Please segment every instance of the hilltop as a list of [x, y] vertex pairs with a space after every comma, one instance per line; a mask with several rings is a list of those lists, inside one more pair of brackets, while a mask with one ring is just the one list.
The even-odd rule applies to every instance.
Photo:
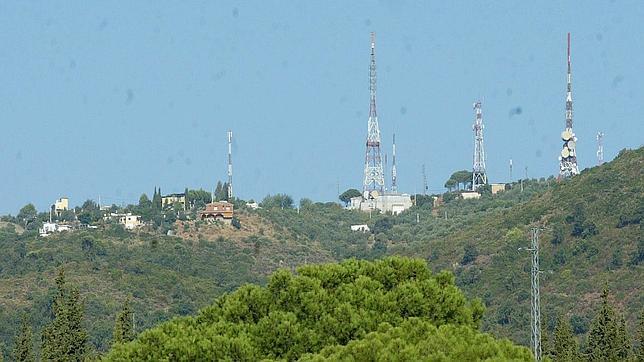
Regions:
[[[497, 195], [484, 194], [479, 200], [461, 200], [447, 193], [444, 204], [436, 208], [419, 195], [418, 205], [397, 216], [368, 214], [344, 209], [336, 203], [316, 203], [303, 199], [297, 210], [291, 207], [265, 207], [256, 211], [239, 206], [236, 211], [241, 228], [179, 219], [172, 226], [175, 236], [162, 235], [152, 230], [131, 233], [115, 227], [57, 234], [41, 239], [29, 231], [19, 234], [11, 226], [0, 229], [0, 307], [0, 336], [5, 352], [11, 347], [20, 314], [29, 310], [36, 331], [50, 318], [49, 311], [56, 269], [64, 265], [70, 282], [79, 286], [86, 305], [86, 319], [92, 345], [99, 350], [106, 350], [110, 342], [114, 316], [127, 295], [133, 296], [137, 332], [174, 317], [191, 314], [208, 305], [217, 297], [246, 283], [265, 284], [269, 275], [280, 267], [292, 269], [301, 264], [314, 264], [351, 258], [372, 259], [388, 255], [404, 255], [425, 259], [433, 271], [448, 269], [455, 274], [457, 284], [469, 298], [481, 298], [487, 308], [482, 329], [497, 337], [507, 337], [526, 346], [529, 341], [529, 255], [516, 249], [529, 243], [528, 231], [531, 226], [545, 226], [541, 235], [542, 309], [548, 327], [552, 327], [556, 314], [563, 313], [571, 317], [575, 334], [584, 335], [603, 284], [610, 288], [621, 310], [626, 313], [631, 331], [643, 303], [640, 283], [644, 250], [641, 225], [644, 201], [643, 149], [624, 151], [612, 162], [585, 170], [577, 177], [559, 182], [554, 179], [523, 180], [523, 192], [518, 185]], [[367, 223], [372, 233], [351, 232], [349, 225]]]

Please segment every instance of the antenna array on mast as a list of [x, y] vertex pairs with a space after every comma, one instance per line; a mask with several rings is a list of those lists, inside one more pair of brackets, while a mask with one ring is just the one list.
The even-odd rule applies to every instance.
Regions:
[[560, 165], [560, 177], [570, 177], [579, 174], [576, 153], [576, 146], [577, 138], [573, 131], [573, 112], [572, 89], [571, 61], [570, 40], [570, 33], [568, 33], [567, 60], [567, 82], [566, 105], [566, 110], [565, 114], [566, 122], [565, 130], [562, 132], [561, 137], [563, 141], [563, 147], [559, 157]]

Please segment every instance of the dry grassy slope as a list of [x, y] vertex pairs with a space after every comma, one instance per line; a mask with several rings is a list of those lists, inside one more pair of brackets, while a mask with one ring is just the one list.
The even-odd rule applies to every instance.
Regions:
[[234, 242], [237, 247], [245, 249], [252, 249], [255, 260], [252, 270], [262, 276], [266, 276], [281, 267], [294, 268], [301, 263], [320, 263], [334, 261], [329, 250], [324, 250], [317, 241], [312, 241], [300, 235], [290, 232], [255, 213], [240, 210], [235, 213], [241, 224], [241, 228], [237, 229], [230, 225], [217, 222], [187, 221], [177, 221], [177, 236], [189, 242], [200, 240], [208, 240], [212, 242], [220, 242], [222, 238]]
[[[606, 283], [611, 290], [615, 301], [626, 314], [632, 331], [643, 304], [642, 283], [644, 275], [642, 265], [628, 265], [628, 258], [636, 251], [638, 242], [643, 236], [639, 225], [616, 228], [622, 210], [631, 210], [644, 202], [644, 148], [626, 153], [613, 162], [600, 167], [584, 170], [581, 175], [553, 186], [548, 192], [508, 211], [491, 213], [465, 228], [442, 239], [418, 247], [416, 251], [430, 258], [434, 249], [439, 250], [438, 259], [433, 262], [435, 268], [451, 268], [458, 274], [467, 275], [463, 287], [470, 295], [480, 297], [487, 302], [486, 328], [499, 336], [508, 336], [520, 341], [528, 340], [530, 278], [529, 273], [530, 258], [527, 253], [517, 251], [519, 247], [529, 245], [529, 227], [539, 225], [546, 225], [540, 239], [541, 267], [547, 271], [541, 279], [542, 310], [546, 317], [553, 318], [560, 312], [569, 315], [591, 316], [597, 304], [599, 292]], [[576, 202], [582, 202], [588, 220], [597, 226], [598, 234], [584, 239], [570, 236], [570, 226], [565, 221], [565, 216], [572, 214]], [[475, 244], [480, 254], [472, 265], [463, 266], [457, 264], [462, 259], [464, 246], [468, 244]], [[553, 232], [551, 227], [558, 223], [566, 225], [566, 240], [560, 245], [552, 245]], [[505, 324], [497, 322], [503, 314], [509, 314], [509, 322]], [[611, 266], [616, 252], [622, 266]], [[564, 262], [554, 260], [557, 253], [565, 256]]]

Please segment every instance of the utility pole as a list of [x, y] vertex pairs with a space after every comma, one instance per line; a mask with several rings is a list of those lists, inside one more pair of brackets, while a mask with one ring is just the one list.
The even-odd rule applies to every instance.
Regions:
[[510, 158], [509, 163], [509, 180], [510, 184], [512, 182], [512, 178], [513, 164], [512, 158]]
[[535, 361], [539, 362], [542, 360], [541, 339], [541, 326], [540, 303], [539, 278], [540, 271], [539, 266], [539, 235], [540, 229], [534, 226], [531, 230], [531, 248], [519, 248], [519, 250], [525, 250], [531, 252], [532, 256], [531, 279], [531, 345], [534, 355]]

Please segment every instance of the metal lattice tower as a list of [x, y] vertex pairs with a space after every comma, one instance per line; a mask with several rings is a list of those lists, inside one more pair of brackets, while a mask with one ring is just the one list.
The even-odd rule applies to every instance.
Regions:
[[597, 135], [597, 144], [598, 148], [597, 151], [597, 155], [598, 165], [603, 165], [604, 161], [603, 138], [604, 134], [603, 132], [598, 132]]
[[422, 170], [423, 188], [423, 195], [426, 195], [427, 193], [428, 188], [426, 171], [425, 164], [423, 164], [422, 166]]
[[392, 171], [391, 192], [393, 193], [397, 193], [397, 179], [396, 158], [396, 150], [395, 133], [393, 134], [392, 157]]
[[541, 361], [541, 356], [542, 352], [541, 347], [541, 328], [540, 305], [539, 278], [539, 228], [531, 228], [531, 234], [532, 238], [530, 251], [532, 255], [531, 282], [531, 333], [531, 344], [536, 362]]
[[365, 197], [373, 196], [373, 191], [377, 191], [383, 194], [385, 183], [380, 147], [381, 140], [377, 114], [376, 107], [376, 72], [375, 49], [375, 33], [371, 32], [371, 58], [369, 70], [370, 86], [370, 104], [368, 126], [368, 135], [366, 143], [366, 151], [364, 175], [363, 190]]
[[230, 129], [227, 133], [228, 141], [228, 167], [227, 171], [228, 179], [228, 184], [227, 191], [228, 201], [232, 201], [233, 195], [233, 184], [232, 161], [232, 132]]
[[573, 131], [573, 112], [572, 89], [571, 61], [570, 40], [570, 33], [567, 34], [567, 82], [566, 105], [566, 110], [565, 114], [566, 122], [565, 130], [562, 132], [561, 137], [563, 141], [563, 147], [559, 157], [560, 165], [559, 177], [570, 177], [579, 174], [579, 173], [576, 155], [576, 145], [577, 139]]
[[473, 171], [472, 180], [472, 190], [476, 190], [481, 186], [487, 184], [487, 180], [483, 136], [483, 124], [481, 106], [481, 102], [479, 101], [474, 104], [474, 109], [476, 114], [475, 118], [475, 122], [473, 126], [475, 142], [474, 145]]

